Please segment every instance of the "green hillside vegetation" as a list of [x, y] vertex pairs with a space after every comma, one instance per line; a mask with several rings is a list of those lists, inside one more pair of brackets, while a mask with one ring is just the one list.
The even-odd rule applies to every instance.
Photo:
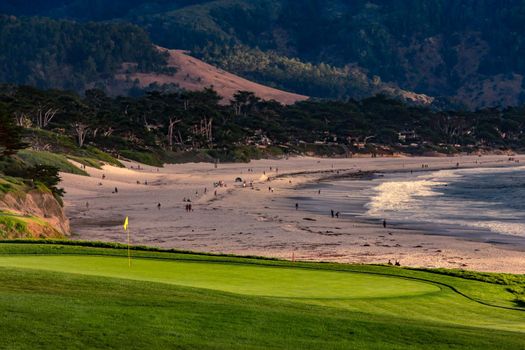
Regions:
[[[54, 165], [69, 167], [70, 165], [59, 156], [49, 153], [47, 154], [28, 151], [23, 149], [29, 145], [23, 141], [24, 128], [15, 123], [14, 118], [7, 113], [5, 105], [0, 104], [0, 149], [2, 152], [0, 154], [0, 200], [8, 193], [14, 194], [17, 196], [24, 196], [28, 193], [34, 190], [44, 193], [51, 193], [60, 205], [62, 205], [61, 199], [64, 192], [58, 185], [60, 181], [59, 173], [59, 167]], [[16, 156], [18, 152], [22, 152], [20, 157]], [[21, 158], [25, 157], [26, 161]]]
[[31, 239], [56, 238], [61, 238], [64, 236], [50, 225], [50, 224], [38, 217], [30, 215], [22, 215], [8, 211], [0, 211], [0, 239], [18, 239], [22, 238]]
[[192, 53], [198, 57], [214, 65], [254, 81], [267, 85], [296, 92], [302, 94], [319, 98], [344, 99], [352, 98], [359, 99], [372, 96], [382, 91], [391, 96], [403, 98], [403, 92], [394, 86], [384, 85], [379, 77], [371, 77], [362, 69], [356, 66], [348, 65], [342, 68], [323, 63], [317, 64], [302, 61], [296, 58], [289, 58], [270, 51], [265, 52], [257, 48], [253, 49], [239, 45], [233, 47], [213, 45], [202, 48], [195, 48]]
[[27, 150], [22, 150], [17, 154], [26, 164], [30, 166], [43, 165], [52, 166], [58, 168], [60, 171], [80, 175], [87, 175], [87, 173], [70, 163], [65, 156], [59, 154], [55, 154], [50, 152], [42, 152]]
[[[221, 0], [152, 15], [129, 17], [132, 21], [148, 29], [153, 41], [164, 46], [205, 52], [204, 57], [230, 68], [234, 68], [233, 72], [259, 79], [263, 82], [274, 81], [276, 85], [293, 90], [298, 87], [295, 80], [286, 81], [278, 71], [282, 70], [293, 76], [297, 75], [296, 64], [280, 65], [277, 72], [262, 63], [252, 67], [239, 60], [243, 56], [228, 50], [210, 48], [209, 42], [221, 48], [230, 48], [240, 45], [270, 53], [271, 57], [282, 62], [294, 57], [302, 62], [328, 67], [344, 67], [352, 63], [387, 82], [391, 82], [403, 89], [463, 102], [472, 108], [523, 103], [525, 99], [523, 79], [525, 72], [525, 33], [522, 24], [525, 9], [520, 1], [501, 2], [496, 0], [486, 0], [473, 3], [448, 0], [412, 0], [399, 3], [385, 0], [364, 1], [320, 0], [295, 1], [281, 0], [267, 0], [254, 2], [242, 0]], [[307, 81], [313, 85], [312, 96], [323, 96], [330, 91], [305, 69], [301, 81]], [[346, 87], [349, 80], [340, 79], [331, 97], [340, 97], [341, 91], [351, 98], [356, 93]], [[321, 80], [328, 79], [334, 73], [321, 69]], [[488, 91], [481, 87], [483, 83], [489, 86]], [[300, 85], [303, 90], [308, 84]]]
[[154, 48], [146, 33], [134, 25], [123, 23], [88, 23], [84, 24], [63, 20], [55, 20], [38, 17], [18, 17], [0, 15], [0, 29], [1, 33], [0, 48], [0, 82], [31, 85], [44, 88], [60, 88], [72, 90], [83, 91], [89, 83], [93, 83], [112, 78], [117, 71], [121, 70], [124, 63], [133, 63], [138, 71], [170, 71], [166, 66], [166, 58]]
[[[24, 137], [30, 145], [38, 151], [31, 151], [25, 150], [17, 155], [25, 160], [24, 158], [26, 154], [32, 154], [36, 157], [43, 157], [51, 152], [56, 156], [57, 162], [54, 164], [47, 164], [57, 166], [61, 171], [73, 173], [78, 173], [79, 169], [71, 169], [72, 164], [68, 162], [64, 158], [70, 159], [87, 166], [99, 168], [104, 164], [108, 164], [120, 167], [124, 167], [118, 160], [109, 154], [97, 148], [90, 145], [83, 147], [79, 147], [73, 137], [42, 129], [33, 128], [25, 130]], [[38, 150], [41, 148], [48, 150], [46, 151]], [[46, 164], [44, 161], [40, 164]], [[32, 163], [39, 163], [37, 161]]]
[[[48, 223], [40, 218], [30, 214], [23, 214], [17, 213], [4, 209], [0, 209], [0, 239], [27, 238], [60, 238], [64, 236], [61, 234]], [[2, 206], [4, 197], [8, 195], [17, 199], [23, 199], [29, 193], [35, 192], [55, 194], [59, 197], [62, 192], [54, 187], [53, 184], [46, 183], [46, 179], [37, 179], [30, 182], [26, 179], [3, 176], [0, 171], [0, 206]]]
[[254, 349], [265, 348], [302, 349], [306, 348], [329, 349], [414, 349], [423, 347], [431, 349], [520, 349], [525, 341], [524, 309], [515, 304], [513, 294], [506, 290], [506, 286], [430, 272], [380, 266], [298, 263], [273, 260], [133, 250], [132, 268], [128, 267], [125, 249], [116, 249], [54, 244], [30, 244], [10, 243], [0, 245], [0, 307], [2, 314], [0, 325], [7, 336], [0, 340], [2, 346], [53, 348], [166, 348]]
[[[43, 19], [23, 19], [23, 23], [28, 26], [27, 34], [14, 32], [17, 36], [13, 43], [9, 16], [3, 21], [8, 45], [17, 48], [6, 53], [17, 53], [15, 63], [5, 60], [6, 68], [17, 76], [5, 75], [12, 82], [38, 83], [42, 86], [65, 87], [58, 76], [49, 71], [68, 67], [68, 62], [54, 62], [55, 57], [57, 43], [49, 46], [48, 55], [20, 47], [20, 36], [32, 42], [49, 42], [43, 35], [59, 25], [69, 30], [71, 26], [77, 27], [83, 44], [89, 47], [98, 40], [99, 30], [115, 34], [115, 48], [109, 56], [110, 63], [101, 62], [99, 54], [91, 55], [107, 48], [98, 46], [73, 56], [82, 67], [78, 75], [81, 82], [100, 73], [112, 72], [121, 62], [127, 47], [141, 48], [135, 51], [140, 57], [126, 57], [125, 61], [139, 62], [139, 66], [162, 69], [142, 31], [123, 23], [133, 23], [147, 32], [153, 43], [169, 48], [190, 50], [212, 63], [259, 82], [316, 97], [353, 98], [372, 95], [383, 88], [393, 85], [392, 95], [398, 95], [401, 89], [438, 97], [436, 107], [465, 105], [472, 109], [484, 107], [513, 106], [525, 102], [525, 35], [523, 21], [525, 10], [523, 2], [490, 0], [471, 2], [459, 2], [452, 0], [412, 0], [397, 2], [383, 0], [361, 1], [325, 0], [264, 0], [258, 1], [236, 0], [153, 0], [111, 1], [66, 0], [46, 1], [27, 0], [0, 4], [0, 12], [13, 15], [48, 16], [57, 19], [73, 19], [87, 24], [83, 25]], [[137, 34], [123, 38], [120, 29]], [[40, 61], [53, 64], [42, 65], [41, 71], [33, 66]], [[95, 34], [82, 36], [84, 29]], [[89, 24], [90, 20], [101, 24]], [[38, 57], [38, 61], [27, 57]]]

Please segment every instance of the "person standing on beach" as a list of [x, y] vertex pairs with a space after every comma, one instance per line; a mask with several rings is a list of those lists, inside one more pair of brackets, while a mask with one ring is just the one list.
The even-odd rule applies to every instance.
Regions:
[[333, 208], [331, 211], [331, 217], [334, 218], [335, 214]]
[[295, 209], [298, 210], [299, 206], [299, 205], [297, 202], [295, 205]]
[[386, 220], [385, 218], [382, 223], [384, 229], [385, 228], [386, 228], [387, 225]]

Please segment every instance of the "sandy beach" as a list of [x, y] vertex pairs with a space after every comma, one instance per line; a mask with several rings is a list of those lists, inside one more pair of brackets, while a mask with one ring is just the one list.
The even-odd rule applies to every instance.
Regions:
[[[65, 201], [66, 211], [71, 221], [73, 239], [126, 242], [122, 226], [125, 217], [129, 215], [131, 235], [133, 244], [206, 252], [264, 256], [288, 259], [350, 263], [385, 263], [389, 260], [399, 260], [403, 266], [458, 268], [481, 271], [525, 273], [525, 253], [522, 247], [509, 244], [495, 244], [463, 237], [437, 235], [422, 231], [382, 226], [381, 222], [365, 222], [351, 218], [333, 219], [328, 212], [324, 215], [297, 210], [291, 198], [300, 195], [309, 195], [307, 184], [331, 177], [356, 176], [365, 172], [413, 172], [455, 168], [457, 163], [463, 168], [515, 166], [524, 164], [525, 156], [516, 156], [520, 163], [511, 162], [506, 155], [486, 155], [454, 157], [422, 157], [323, 159], [304, 157], [275, 160], [260, 160], [249, 163], [224, 164], [194, 163], [167, 166], [158, 168], [125, 162], [126, 168], [106, 166], [101, 169], [87, 168], [90, 177], [67, 174], [61, 174], [66, 192]], [[192, 212], [186, 212], [184, 199], [191, 199]], [[222, 181], [225, 186], [213, 187]], [[422, 169], [422, 164], [427, 164], [428, 168]], [[235, 182], [238, 177], [244, 182]]]

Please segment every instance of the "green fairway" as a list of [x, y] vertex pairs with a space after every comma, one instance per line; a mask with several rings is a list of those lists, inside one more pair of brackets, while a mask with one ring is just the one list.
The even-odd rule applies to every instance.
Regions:
[[228, 257], [137, 251], [129, 269], [125, 250], [55, 245], [21, 244], [0, 244], [0, 348], [127, 348], [222, 349], [417, 349], [525, 349], [525, 312], [513, 303], [512, 295], [505, 286], [419, 271], [404, 270], [391, 267], [296, 263]]

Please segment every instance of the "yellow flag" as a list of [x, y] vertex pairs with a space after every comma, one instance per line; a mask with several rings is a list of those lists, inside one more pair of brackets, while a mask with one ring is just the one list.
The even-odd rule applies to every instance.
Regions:
[[128, 228], [128, 217], [126, 216], [123, 226], [124, 230], [126, 231]]

